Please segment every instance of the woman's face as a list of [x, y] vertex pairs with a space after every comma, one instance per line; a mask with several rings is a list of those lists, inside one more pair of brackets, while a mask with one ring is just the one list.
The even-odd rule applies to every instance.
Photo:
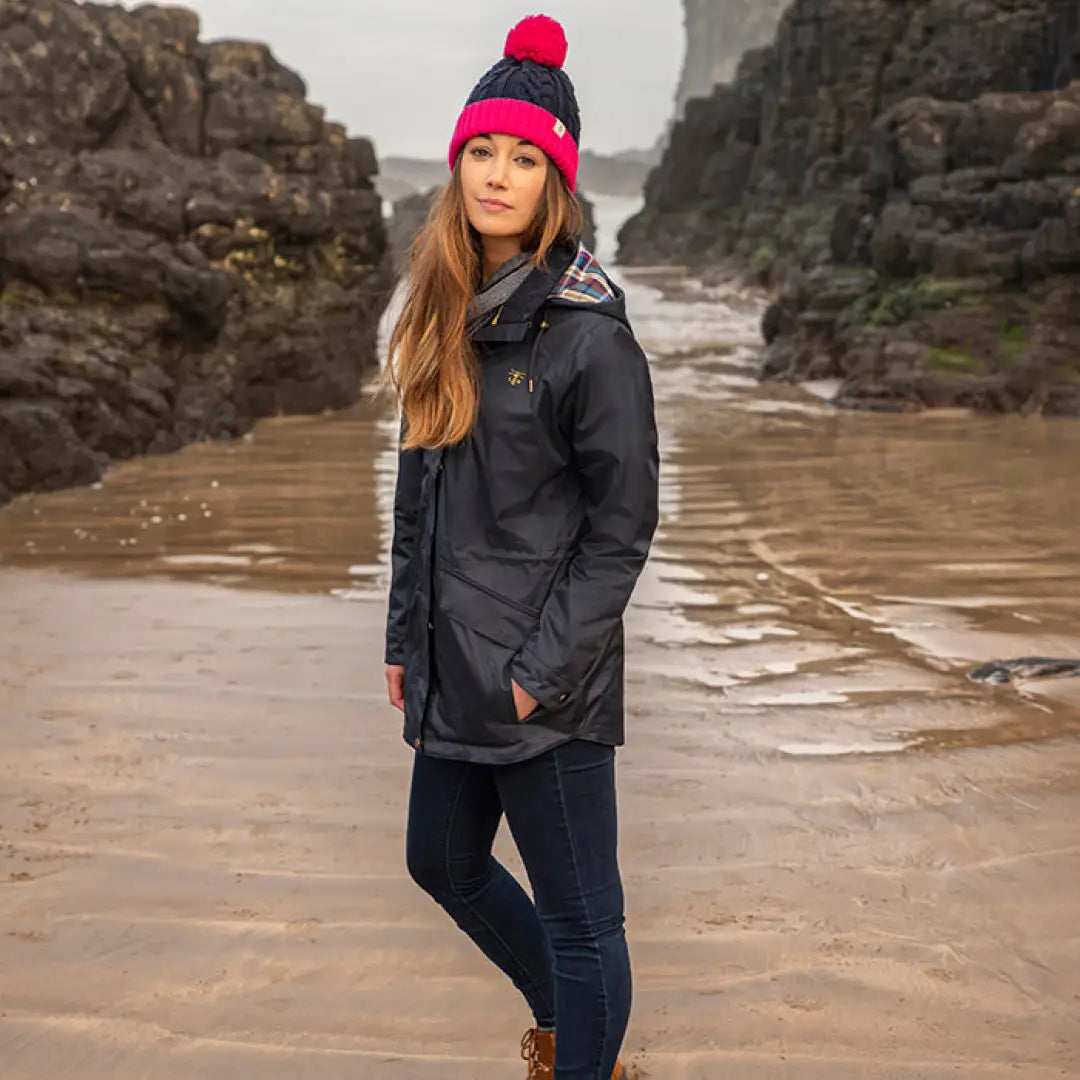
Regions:
[[494, 134], [473, 137], [464, 147], [461, 158], [460, 177], [469, 221], [482, 237], [518, 237], [525, 233], [532, 222], [544, 193], [549, 164], [547, 156], [533, 144], [513, 136]]

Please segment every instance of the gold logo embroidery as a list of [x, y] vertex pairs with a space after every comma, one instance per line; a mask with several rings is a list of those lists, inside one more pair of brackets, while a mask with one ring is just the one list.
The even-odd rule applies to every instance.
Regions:
[[511, 368], [509, 372], [508, 379], [509, 384], [513, 386], [518, 386], [522, 384], [525, 378], [525, 372], [517, 369]]
[[554, 130], [557, 136], [561, 139], [565, 134], [567, 129], [562, 121], [557, 119], [554, 126]]

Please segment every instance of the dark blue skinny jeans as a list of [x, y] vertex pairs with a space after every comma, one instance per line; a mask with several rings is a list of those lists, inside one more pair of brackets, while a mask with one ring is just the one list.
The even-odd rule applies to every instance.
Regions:
[[[478, 765], [415, 754], [407, 837], [407, 862], [411, 877], [447, 911], [456, 923], [524, 995], [540, 1028], [557, 1030], [555, 1080], [610, 1080], [628, 1021], [631, 999], [631, 973], [624, 929], [623, 893], [618, 866], [614, 748], [575, 739], [526, 762], [509, 765]], [[503, 813], [525, 866], [535, 902], [492, 854], [493, 842]]]

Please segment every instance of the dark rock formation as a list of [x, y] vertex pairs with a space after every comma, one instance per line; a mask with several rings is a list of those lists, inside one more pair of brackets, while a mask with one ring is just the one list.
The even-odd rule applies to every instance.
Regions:
[[[772, 375], [816, 374], [843, 378], [839, 396], [843, 404], [894, 409], [956, 403], [988, 410], [1080, 415], [1080, 100], [1079, 81], [1066, 90], [1036, 94], [987, 94], [965, 104], [914, 97], [886, 113], [878, 124], [866, 181], [872, 211], [865, 230], [863, 267], [836, 265], [790, 273], [771, 319], [783, 334], [767, 350], [763, 370]], [[847, 237], [837, 235], [837, 248], [848, 248]]]
[[305, 99], [305, 84], [260, 45], [235, 42], [199, 43], [197, 16], [179, 8], [144, 7], [137, 10], [62, 0], [0, 0], [0, 504], [17, 493], [94, 480], [110, 460], [175, 448], [195, 439], [230, 437], [247, 429], [260, 416], [344, 406], [357, 399], [364, 370], [374, 364], [376, 325], [389, 289], [386, 237], [371, 178], [378, 167], [369, 141], [351, 138]]
[[996, 684], [1008, 683], [1016, 679], [1028, 679], [1066, 677], [1080, 678], [1080, 660], [1042, 657], [1024, 657], [1010, 660], [994, 660], [979, 665], [968, 673], [968, 677], [974, 681]]
[[715, 85], [731, 80], [742, 55], [750, 49], [765, 46], [773, 40], [779, 19], [791, 0], [683, 0], [687, 47], [676, 98], [676, 118], [682, 118], [688, 101], [710, 95]]
[[796, 0], [781, 22], [775, 45], [744, 56], [736, 81], [689, 105], [664, 161], [647, 182], [647, 207], [622, 232], [620, 258], [627, 262], [679, 262], [707, 270], [732, 259], [758, 281], [781, 286], [781, 297], [766, 316], [764, 376], [843, 378], [840, 403], [890, 409], [961, 403], [989, 409], [1080, 414], [1080, 340], [1077, 329], [1080, 275], [1080, 85], [1069, 82], [1080, 75], [1080, 2], [1070, 0]]
[[424, 193], [407, 194], [393, 202], [393, 212], [388, 227], [393, 269], [395, 278], [400, 277], [407, 269], [411, 246], [425, 224], [439, 188], [435, 187]]

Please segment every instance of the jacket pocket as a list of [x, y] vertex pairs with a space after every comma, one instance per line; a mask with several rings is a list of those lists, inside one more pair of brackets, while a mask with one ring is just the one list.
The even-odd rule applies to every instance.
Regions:
[[506, 742], [505, 725], [518, 723], [513, 697], [510, 669], [512, 661], [538, 621], [540, 614], [455, 571], [441, 568], [436, 571], [432, 653], [442, 715], [438, 719], [447, 728], [446, 735], [479, 746]]
[[493, 610], [496, 614], [503, 607], [509, 607], [529, 620], [529, 629], [541, 613], [537, 610], [503, 596], [492, 588], [475, 581], [459, 571], [445, 567], [441, 567], [439, 573], [454, 579], [469, 590], [484, 594], [489, 600], [494, 601], [496, 606]]

